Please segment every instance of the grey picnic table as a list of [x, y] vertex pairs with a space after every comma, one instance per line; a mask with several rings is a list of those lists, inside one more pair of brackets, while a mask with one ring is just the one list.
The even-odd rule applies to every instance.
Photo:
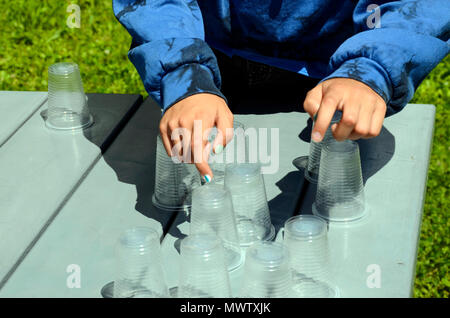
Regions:
[[[111, 297], [111, 283], [114, 279], [114, 248], [119, 234], [127, 228], [138, 225], [155, 228], [160, 233], [165, 275], [169, 288], [177, 287], [178, 271], [179, 243], [189, 232], [189, 224], [185, 213], [164, 212], [155, 208], [150, 201], [153, 193], [156, 139], [161, 111], [149, 97], [142, 103], [137, 95], [109, 95], [95, 94], [89, 97], [90, 107], [97, 108], [96, 123], [90, 129], [76, 136], [64, 136], [46, 130], [38, 110], [17, 129], [0, 148], [0, 234], [4, 243], [0, 242], [0, 297]], [[341, 297], [409, 297], [412, 292], [415, 264], [434, 123], [435, 106], [410, 104], [399, 114], [386, 119], [382, 134], [376, 138], [360, 142], [368, 215], [359, 222], [348, 226], [329, 224], [328, 234], [335, 281], [339, 288]], [[305, 113], [295, 112], [266, 115], [236, 115], [236, 119], [248, 127], [279, 129], [279, 167], [277, 173], [264, 175], [272, 221], [278, 232], [288, 218], [294, 215], [311, 213], [311, 205], [314, 200], [315, 187], [304, 180], [302, 167], [297, 164], [309, 154], [309, 135], [311, 122]], [[67, 283], [72, 263], [79, 267], [81, 285], [70, 289]], [[233, 295], [238, 293], [243, 266], [230, 273]], [[380, 286], [373, 286], [367, 283], [374, 265], [380, 269]], [[96, 132], [96, 124], [109, 122], [107, 133]]]

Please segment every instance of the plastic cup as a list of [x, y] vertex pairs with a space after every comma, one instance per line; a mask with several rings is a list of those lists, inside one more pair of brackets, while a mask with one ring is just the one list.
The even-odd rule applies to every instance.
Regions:
[[289, 254], [286, 248], [281, 243], [273, 242], [258, 242], [247, 249], [244, 270], [244, 279], [240, 295], [242, 297], [269, 298], [284, 298], [292, 296], [292, 285], [291, 274], [289, 266]]
[[327, 220], [332, 221], [348, 222], [357, 220], [364, 216], [365, 210], [364, 190], [359, 150], [358, 144], [350, 139], [342, 142], [335, 141], [327, 144], [322, 148], [321, 165], [319, 179], [315, 201], [313, 205], [313, 213]]
[[167, 154], [163, 145], [162, 139], [159, 135], [157, 138], [156, 156], [155, 177], [155, 182], [154, 193], [152, 199], [153, 204], [158, 208], [165, 211], [190, 211], [191, 203], [192, 190], [201, 185], [201, 178], [195, 165], [186, 163], [176, 163]]
[[331, 274], [330, 260], [327, 236], [327, 223], [321, 218], [311, 215], [301, 215], [290, 218], [286, 221], [283, 229], [284, 243], [290, 255], [290, 267], [292, 274], [293, 286], [292, 288], [294, 297], [321, 298], [337, 297], [337, 290], [331, 281]]
[[263, 176], [261, 173], [261, 166], [257, 163], [243, 163], [239, 164], [227, 165], [225, 176], [225, 187], [230, 191], [234, 209], [239, 238], [241, 246], [249, 246], [258, 241], [263, 240], [272, 240], [275, 234], [275, 229], [271, 222]]
[[230, 271], [240, 266], [243, 261], [243, 255], [240, 247], [232, 202], [230, 193], [224, 186], [217, 184], [209, 184], [197, 188], [193, 191], [192, 198], [192, 207], [190, 219], [190, 234], [203, 233], [211, 232], [218, 236], [222, 241], [225, 252], [225, 260], [228, 270]]
[[47, 127], [58, 130], [76, 130], [85, 128], [89, 126], [93, 123], [93, 118], [90, 114], [87, 105], [87, 98], [84, 91], [79, 69], [77, 63], [64, 63], [52, 64], [48, 70], [48, 106], [46, 124]]
[[331, 129], [332, 125], [339, 122], [342, 117], [342, 111], [336, 111], [326, 132], [322, 141], [318, 143], [311, 140], [310, 143], [310, 153], [308, 159], [307, 169], [305, 169], [305, 178], [310, 182], [316, 184], [318, 181], [321, 153], [322, 147], [331, 141], [335, 141]]
[[[234, 120], [233, 125], [234, 133], [233, 138], [220, 153], [215, 153], [212, 149], [208, 162], [213, 172], [214, 176], [212, 180], [213, 183], [224, 184], [225, 169], [227, 164], [234, 164], [246, 162], [248, 155], [248, 141], [245, 135], [245, 126], [241, 123]], [[217, 135], [217, 129], [214, 127], [208, 139], [212, 143]], [[221, 133], [225, 135], [226, 131]]]
[[116, 275], [114, 285], [114, 298], [164, 298], [169, 297], [168, 289], [163, 274], [159, 235], [155, 230], [143, 227], [135, 227], [124, 232], [120, 237], [116, 249]]
[[231, 291], [228, 272], [225, 262], [225, 257], [224, 248], [219, 237], [211, 233], [200, 233], [191, 235], [182, 240], [180, 248], [181, 252], [180, 270], [180, 274], [178, 290], [178, 298], [226, 298], [231, 297]]

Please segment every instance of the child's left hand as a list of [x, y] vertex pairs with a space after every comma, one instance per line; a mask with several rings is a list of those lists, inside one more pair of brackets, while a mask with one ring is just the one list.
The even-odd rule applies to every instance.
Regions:
[[341, 121], [331, 127], [335, 139], [341, 141], [347, 139], [355, 140], [361, 138], [370, 138], [378, 136], [382, 128], [383, 122], [386, 112], [386, 104], [382, 97], [365, 84], [356, 80], [345, 78], [333, 78], [320, 83], [316, 87], [309, 91], [304, 102], [304, 108], [312, 118], [318, 112], [317, 118], [311, 136], [313, 141], [320, 142], [323, 138], [326, 131], [336, 110], [344, 111]]

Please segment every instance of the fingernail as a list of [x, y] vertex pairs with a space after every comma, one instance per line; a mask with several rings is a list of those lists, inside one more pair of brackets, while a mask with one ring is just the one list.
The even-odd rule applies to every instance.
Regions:
[[222, 153], [223, 150], [223, 146], [220, 144], [219, 144], [215, 146], [214, 150], [215, 154], [219, 154]]
[[207, 183], [211, 182], [211, 178], [207, 173], [205, 176], [204, 174], [204, 179], [206, 182]]
[[318, 132], [313, 132], [311, 136], [312, 140], [315, 142], [320, 142], [322, 139], [322, 137], [320, 133]]

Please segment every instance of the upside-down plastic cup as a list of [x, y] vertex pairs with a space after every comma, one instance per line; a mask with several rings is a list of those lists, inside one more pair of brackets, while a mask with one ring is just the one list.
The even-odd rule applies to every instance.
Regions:
[[[245, 126], [241, 123], [237, 121], [233, 121], [233, 138], [220, 153], [215, 153], [212, 149], [208, 162], [213, 172], [214, 176], [212, 181], [213, 183], [224, 184], [225, 169], [227, 164], [237, 164], [246, 162], [248, 155], [248, 141], [245, 135]], [[212, 143], [217, 135], [217, 128], [214, 127], [209, 137], [209, 141]], [[227, 132], [222, 132], [224, 139]]]
[[68, 63], [64, 62], [51, 65], [48, 70], [48, 106], [46, 122], [47, 127], [58, 130], [76, 130], [85, 128], [89, 126], [93, 123], [93, 118], [89, 112], [87, 104], [87, 98], [84, 92], [82, 81], [77, 63]]
[[241, 251], [237, 230], [232, 202], [230, 193], [223, 185], [215, 184], [208, 184], [197, 188], [193, 191], [192, 200], [192, 206], [190, 220], [190, 234], [205, 233], [215, 233], [222, 241], [225, 252], [225, 260], [228, 270], [230, 271], [240, 266], [243, 260], [243, 255]]
[[247, 249], [244, 270], [243, 284], [240, 293], [240, 297], [271, 298], [281, 298], [292, 297], [292, 285], [291, 274], [289, 266], [289, 254], [286, 248], [281, 243], [275, 242], [258, 242]]
[[337, 289], [333, 284], [331, 280], [331, 274], [330, 259], [327, 235], [327, 223], [321, 218], [311, 215], [301, 215], [290, 218], [286, 221], [283, 229], [284, 243], [290, 255], [290, 267], [292, 275], [293, 284], [292, 288], [294, 297], [321, 298], [337, 297]]
[[335, 140], [332, 133], [331, 128], [332, 125], [339, 122], [342, 117], [342, 111], [336, 111], [332, 118], [331, 122], [326, 132], [322, 141], [318, 143], [311, 139], [310, 144], [310, 153], [308, 158], [308, 162], [307, 169], [305, 169], [305, 178], [312, 183], [316, 184], [318, 181], [321, 153], [322, 147], [330, 142]]
[[225, 254], [223, 245], [219, 237], [212, 233], [200, 233], [191, 235], [182, 240], [180, 248], [181, 255], [180, 268], [180, 273], [178, 289], [178, 298], [226, 298], [231, 297], [231, 290], [228, 272], [225, 260]]
[[190, 211], [191, 203], [192, 190], [201, 185], [201, 178], [194, 164], [182, 163], [172, 160], [172, 158], [167, 155], [161, 138], [159, 135], [157, 138], [156, 156], [155, 177], [155, 182], [154, 193], [152, 199], [153, 204], [158, 208], [165, 211]]
[[270, 213], [267, 200], [263, 176], [261, 173], [261, 166], [257, 163], [244, 163], [238, 164], [227, 165], [225, 176], [225, 187], [230, 191], [232, 199], [235, 215], [239, 238], [241, 246], [249, 246], [258, 241], [265, 240], [273, 240], [275, 233], [275, 229], [271, 222]]
[[159, 235], [155, 230], [144, 227], [136, 227], [125, 231], [120, 237], [116, 249], [116, 273], [114, 285], [114, 298], [165, 298], [169, 297], [169, 292], [163, 274]]
[[329, 221], [344, 222], [356, 221], [365, 215], [365, 209], [364, 190], [359, 149], [357, 142], [349, 140], [341, 142], [335, 141], [329, 143], [322, 148], [321, 165], [317, 190], [315, 201], [313, 205], [313, 213]]

